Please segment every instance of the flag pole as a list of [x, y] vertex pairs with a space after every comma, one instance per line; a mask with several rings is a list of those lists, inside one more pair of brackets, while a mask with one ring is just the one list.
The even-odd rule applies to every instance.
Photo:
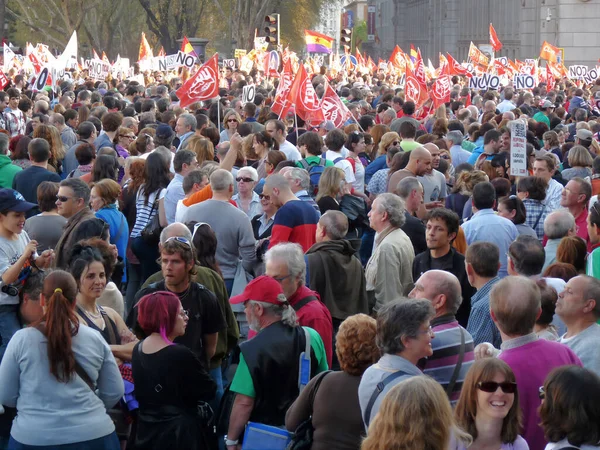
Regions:
[[221, 126], [220, 121], [220, 98], [221, 97], [217, 96], [217, 113], [218, 129], [219, 133], [221, 132], [220, 127]]

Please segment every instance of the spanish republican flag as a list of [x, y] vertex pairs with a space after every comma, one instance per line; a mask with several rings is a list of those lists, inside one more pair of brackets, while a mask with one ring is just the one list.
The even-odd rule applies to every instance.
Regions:
[[182, 42], [181, 51], [183, 53], [192, 55], [197, 57], [197, 54], [195, 52], [193, 47], [186, 36], [185, 35]]
[[305, 37], [307, 49], [307, 52], [312, 53], [325, 53], [329, 54], [332, 53], [333, 38], [317, 32], [305, 30]]
[[546, 41], [545, 40], [542, 46], [540, 54], [540, 58], [545, 59], [550, 62], [555, 63], [557, 62], [557, 56], [560, 52], [559, 48], [556, 47], [550, 44]]

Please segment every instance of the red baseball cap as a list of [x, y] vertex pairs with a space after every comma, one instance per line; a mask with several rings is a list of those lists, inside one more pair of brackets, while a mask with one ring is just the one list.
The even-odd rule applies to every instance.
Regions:
[[239, 304], [251, 300], [269, 303], [276, 305], [280, 305], [284, 303], [278, 298], [279, 294], [283, 295], [283, 290], [280, 284], [274, 278], [264, 275], [263, 275], [256, 278], [249, 283], [241, 294], [230, 298], [230, 304]]

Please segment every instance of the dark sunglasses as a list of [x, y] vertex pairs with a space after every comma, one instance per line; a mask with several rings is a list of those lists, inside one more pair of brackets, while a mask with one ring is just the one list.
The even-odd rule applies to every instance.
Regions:
[[489, 393], [495, 393], [499, 386], [503, 392], [507, 394], [514, 394], [517, 389], [517, 384], [513, 382], [504, 382], [500, 383], [492, 381], [488, 381], [484, 382], [480, 382], [476, 385], [481, 391]]
[[399, 141], [395, 141], [391, 143], [391, 146], [397, 146], [401, 143]]
[[238, 122], [237, 119], [228, 119], [227, 122]]
[[243, 182], [241, 181], [248, 183], [253, 182], [255, 181], [251, 178], [243, 177], [238, 177], [240, 178], [236, 178], [237, 183], [238, 182]]
[[178, 236], [174, 236], [169, 238], [164, 242], [167, 243], [171, 241], [175, 241], [184, 245], [191, 249], [192, 248], [191, 244], [189, 240], [183, 237]]
[[450, 156], [446, 154], [442, 154], [441, 157], [441, 159], [449, 160], [450, 158]]
[[270, 196], [268, 195], [263, 194], [259, 194], [259, 198], [262, 200], [264, 199], [268, 201], [270, 200]]
[[61, 196], [57, 195], [56, 198], [59, 201], [63, 203], [64, 203], [71, 199], [71, 197]]

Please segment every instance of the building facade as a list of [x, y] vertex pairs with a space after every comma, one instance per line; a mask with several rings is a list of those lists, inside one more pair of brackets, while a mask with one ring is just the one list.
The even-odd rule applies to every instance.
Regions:
[[600, 54], [596, 49], [600, 44], [600, 0], [370, 0], [369, 4], [376, 6], [376, 41], [366, 50], [374, 57], [388, 58], [397, 43], [406, 52], [413, 45], [420, 48], [426, 61], [428, 57], [437, 65], [438, 53], [449, 52], [460, 61], [466, 60], [471, 40], [479, 46], [489, 44], [488, 23], [492, 23], [504, 47], [496, 55], [521, 59], [538, 57], [544, 39], [563, 50], [566, 65], [575, 64], [596, 65]]

